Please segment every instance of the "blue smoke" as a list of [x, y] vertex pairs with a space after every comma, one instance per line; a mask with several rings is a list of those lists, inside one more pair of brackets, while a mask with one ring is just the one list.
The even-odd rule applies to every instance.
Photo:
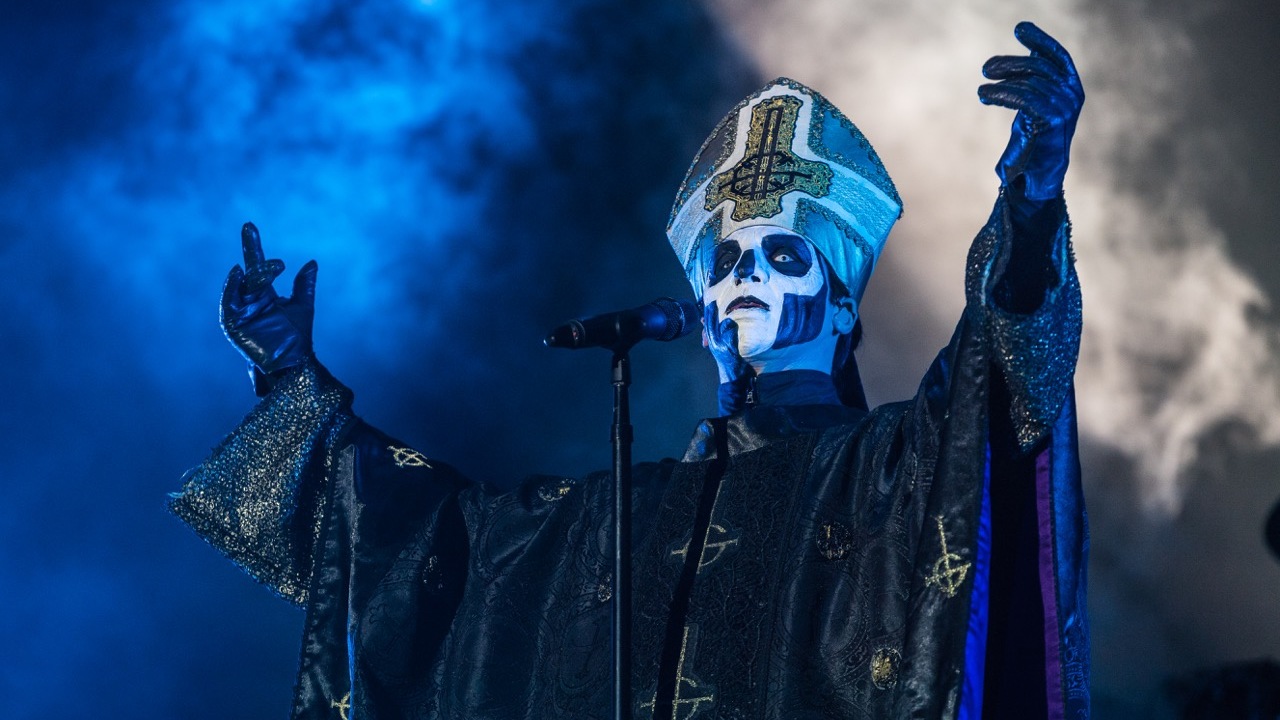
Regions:
[[[687, 162], [717, 118], [760, 80], [719, 38], [699, 7], [676, 0], [638, 11], [619, 0], [395, 0], [383, 3], [224, 0], [220, 2], [48, 3], [6, 8], [0, 21], [0, 104], [7, 122], [0, 132], [0, 245], [4, 396], [0, 498], [0, 634], [7, 640], [0, 681], [9, 716], [25, 718], [283, 716], [288, 708], [301, 616], [243, 577], [163, 511], [164, 496], [253, 403], [242, 362], [217, 331], [216, 302], [223, 276], [239, 259], [238, 228], [247, 219], [259, 224], [268, 254], [296, 269], [313, 256], [320, 262], [316, 337], [319, 357], [357, 393], [357, 411], [379, 426], [482, 480], [508, 484], [527, 471], [579, 473], [608, 464], [608, 357], [547, 351], [538, 342], [549, 327], [567, 318], [689, 292], [663, 238], [667, 207]], [[679, 454], [695, 418], [714, 412], [715, 368], [694, 341], [636, 351], [637, 458]]]

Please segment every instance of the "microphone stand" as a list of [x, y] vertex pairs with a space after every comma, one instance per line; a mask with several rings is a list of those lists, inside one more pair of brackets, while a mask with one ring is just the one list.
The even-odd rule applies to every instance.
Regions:
[[628, 353], [630, 346], [614, 348], [612, 360], [612, 382], [614, 389], [614, 405], [612, 430], [614, 493], [614, 552], [612, 624], [614, 689], [614, 720], [632, 720], [631, 663], [631, 544], [632, 498], [631, 456], [632, 430], [629, 414], [629, 389], [631, 377]]
[[612, 383], [614, 387], [614, 404], [612, 429], [614, 566], [612, 576], [612, 606], [611, 629], [613, 657], [613, 716], [615, 720], [631, 720], [633, 707], [631, 680], [632, 613], [631, 552], [632, 504], [631, 450], [633, 436], [629, 413], [629, 387], [631, 383], [629, 351], [639, 341], [646, 338], [669, 340], [685, 335], [693, 328], [690, 320], [700, 312], [694, 302], [661, 298], [640, 308], [572, 321], [554, 329], [544, 340], [546, 346], [575, 349], [599, 345], [612, 351]]

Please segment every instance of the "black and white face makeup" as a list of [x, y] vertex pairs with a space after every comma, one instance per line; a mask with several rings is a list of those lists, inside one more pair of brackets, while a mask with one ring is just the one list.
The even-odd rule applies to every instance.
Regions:
[[801, 235], [780, 227], [752, 226], [736, 230], [716, 246], [706, 276], [703, 295], [706, 342], [721, 369], [721, 382], [737, 375], [743, 362], [753, 367], [758, 374], [790, 369], [810, 369], [830, 373], [838, 333], [849, 332], [853, 324], [853, 306], [831, 307], [824, 266], [813, 244]]

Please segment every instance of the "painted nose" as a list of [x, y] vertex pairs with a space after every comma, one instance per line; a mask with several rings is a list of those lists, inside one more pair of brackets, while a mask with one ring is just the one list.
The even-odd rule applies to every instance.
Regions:
[[734, 275], [737, 279], [739, 283], [744, 280], [751, 278], [759, 281], [755, 276], [756, 263], [755, 260], [755, 253], [752, 249], [743, 253], [734, 269]]

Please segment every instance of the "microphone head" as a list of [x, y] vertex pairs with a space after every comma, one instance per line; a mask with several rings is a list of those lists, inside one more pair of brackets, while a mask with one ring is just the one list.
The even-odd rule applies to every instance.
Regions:
[[699, 310], [695, 302], [688, 300], [678, 300], [668, 297], [657, 299], [651, 304], [662, 313], [664, 324], [661, 331], [654, 338], [661, 341], [669, 341], [689, 334], [697, 325], [699, 314]]
[[647, 339], [667, 341], [689, 334], [697, 324], [700, 311], [696, 303], [688, 300], [678, 301], [671, 298], [662, 298], [639, 307], [568, 322], [552, 330], [543, 341], [545, 346], [572, 349], [591, 347], [606, 347], [616, 352], [628, 350], [638, 342]]

